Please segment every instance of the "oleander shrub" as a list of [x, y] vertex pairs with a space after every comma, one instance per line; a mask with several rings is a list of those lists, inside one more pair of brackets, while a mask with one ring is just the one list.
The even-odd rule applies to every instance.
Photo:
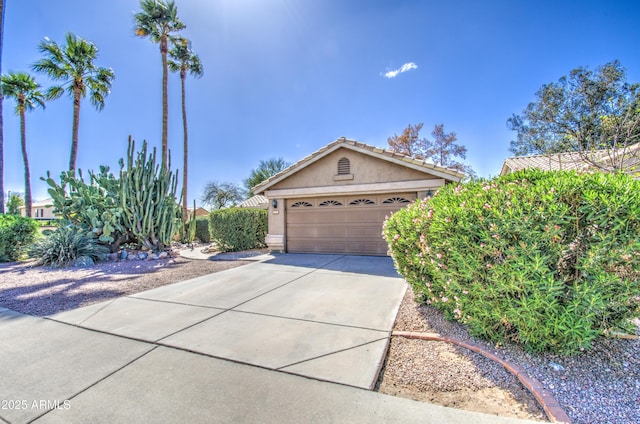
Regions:
[[211, 239], [209, 228], [209, 220], [206, 218], [197, 218], [196, 221], [195, 236], [200, 242], [205, 243], [209, 243]]
[[265, 247], [265, 239], [267, 231], [267, 222], [268, 216], [266, 210], [253, 209], [247, 208], [230, 208], [212, 211], [209, 216], [209, 227], [212, 241], [216, 243], [220, 250], [224, 252], [245, 250], [249, 249]]
[[69, 225], [59, 227], [48, 236], [42, 239], [31, 247], [30, 252], [30, 256], [38, 260], [40, 264], [55, 267], [64, 267], [73, 265], [76, 260], [82, 257], [86, 257], [90, 258], [95, 262], [106, 259], [108, 257], [110, 250], [107, 246], [100, 244], [98, 239], [93, 233], [85, 231], [81, 227]]
[[594, 339], [614, 331], [634, 331], [629, 319], [640, 316], [640, 182], [622, 174], [578, 174], [574, 172], [545, 172], [530, 169], [490, 180], [443, 187], [432, 199], [420, 200], [391, 216], [385, 223], [384, 233], [397, 268], [419, 295], [420, 300], [444, 312], [445, 316], [465, 324], [472, 333], [496, 342], [508, 340], [523, 344], [530, 351], [551, 350], [567, 354], [589, 348]]
[[0, 214], [0, 262], [8, 262], [18, 260], [25, 250], [36, 238], [38, 229], [38, 225], [36, 221], [30, 218], [23, 217], [12, 215], [8, 215]]

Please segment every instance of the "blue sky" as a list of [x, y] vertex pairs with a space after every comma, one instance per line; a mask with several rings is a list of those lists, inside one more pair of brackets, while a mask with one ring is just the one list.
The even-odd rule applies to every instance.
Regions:
[[[388, 137], [403, 130], [409, 124], [424, 123], [423, 136], [429, 136], [434, 124], [443, 123], [446, 131], [455, 131], [468, 150], [467, 162], [483, 177], [498, 174], [514, 134], [506, 128], [506, 119], [525, 108], [542, 84], [554, 81], [580, 65], [592, 68], [618, 58], [627, 70], [629, 81], [640, 82], [640, 1], [522, 1], [226, 0], [176, 0], [181, 20], [188, 26], [181, 34], [190, 39], [204, 66], [204, 77], [187, 79], [187, 104], [190, 144], [189, 202], [199, 198], [204, 185], [210, 180], [241, 182], [261, 160], [278, 157], [294, 162], [342, 136], [385, 148]], [[85, 170], [108, 164], [116, 172], [118, 159], [125, 155], [128, 135], [159, 148], [161, 132], [161, 62], [158, 46], [133, 35], [133, 14], [140, 8], [137, 0], [88, 1], [84, 0], [6, 0], [2, 71], [30, 71], [30, 66], [41, 57], [36, 45], [46, 36], [61, 44], [67, 31], [94, 42], [100, 50], [96, 64], [113, 68], [116, 78], [103, 111], [97, 112], [86, 100], [82, 105], [79, 142], [78, 167]], [[68, 167], [71, 133], [72, 103], [67, 96], [27, 115], [27, 141], [35, 200], [47, 197], [46, 186], [39, 178], [49, 170], [55, 176]], [[19, 144], [19, 124], [12, 99], [4, 99], [5, 191], [23, 191], [23, 167]], [[169, 75], [169, 143], [174, 168], [182, 168], [182, 126], [180, 112], [180, 84], [178, 74]], [[33, 74], [45, 88], [51, 84], [44, 75]], [[385, 75], [406, 65], [411, 63], [391, 78]]]

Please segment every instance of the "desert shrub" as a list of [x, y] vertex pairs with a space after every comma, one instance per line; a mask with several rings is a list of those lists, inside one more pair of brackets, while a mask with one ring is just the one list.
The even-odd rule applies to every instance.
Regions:
[[265, 240], [267, 229], [267, 222], [268, 216], [266, 210], [251, 209], [243, 208], [231, 208], [212, 211], [209, 216], [211, 240], [215, 242], [222, 251], [237, 251], [263, 247], [265, 246]]
[[26, 247], [30, 245], [36, 238], [38, 226], [36, 221], [30, 218], [23, 217], [12, 215], [0, 215], [0, 262], [6, 262], [18, 260]]
[[209, 228], [209, 220], [206, 218], [198, 218], [196, 221], [195, 237], [202, 243], [209, 243], [211, 239]]
[[443, 311], [446, 316], [466, 324], [472, 333], [497, 342], [512, 340], [533, 351], [544, 350], [572, 353], [588, 347], [595, 338], [617, 330], [631, 330], [629, 319], [640, 314], [640, 182], [624, 175], [595, 173], [579, 175], [573, 172], [522, 171], [492, 180], [443, 187], [432, 199], [417, 202], [391, 216], [385, 224], [384, 232], [397, 268], [425, 302]]
[[86, 231], [79, 227], [70, 225], [59, 227], [48, 236], [32, 246], [29, 252], [30, 256], [38, 260], [40, 264], [56, 267], [62, 267], [71, 265], [79, 258], [84, 256], [90, 258], [94, 261], [104, 260], [109, 254], [109, 248], [98, 243], [98, 239], [91, 233]]
[[135, 142], [129, 137], [127, 157], [119, 161], [120, 171], [118, 176], [114, 175], [107, 166], [100, 166], [98, 174], [90, 171], [88, 181], [84, 180], [82, 173], [79, 169], [77, 175], [71, 171], [61, 173], [59, 185], [50, 175], [43, 179], [49, 186], [48, 191], [52, 198], [55, 213], [73, 224], [93, 233], [102, 244], [109, 246], [110, 250], [115, 252], [123, 243], [135, 243], [150, 250], [162, 250], [168, 247], [180, 224], [181, 210], [176, 199], [177, 185], [177, 172], [170, 171], [170, 166], [165, 170], [157, 164], [155, 148], [148, 152], [147, 143], [143, 142], [140, 151], [135, 151]]

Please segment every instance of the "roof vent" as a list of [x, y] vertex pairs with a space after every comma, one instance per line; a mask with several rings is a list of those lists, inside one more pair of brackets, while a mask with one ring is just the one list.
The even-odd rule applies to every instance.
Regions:
[[348, 158], [341, 158], [338, 162], [338, 172], [337, 170], [338, 175], [346, 175], [350, 174], [350, 162]]

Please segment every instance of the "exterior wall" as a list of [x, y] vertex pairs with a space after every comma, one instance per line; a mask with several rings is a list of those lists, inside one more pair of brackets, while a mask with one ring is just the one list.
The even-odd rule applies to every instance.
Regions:
[[[410, 168], [401, 166], [358, 152], [345, 148], [340, 148], [276, 184], [270, 187], [269, 190], [293, 188], [303, 188], [323, 186], [340, 186], [373, 183], [382, 183], [418, 180], [422, 180], [430, 178], [438, 178]], [[350, 175], [338, 175], [338, 162], [342, 157], [350, 160]]]
[[[59, 217], [53, 213], [53, 206], [46, 207], [41, 205], [32, 205], [32, 218], [37, 219], [49, 220], [52, 219], [58, 219]], [[21, 216], [26, 216], [26, 209], [21, 206], [20, 211]]]
[[[340, 148], [270, 187], [264, 193], [269, 199], [268, 233], [265, 241], [272, 251], [287, 252], [287, 211], [286, 206], [287, 200], [299, 197], [330, 196], [348, 193], [352, 195], [360, 194], [364, 195], [379, 192], [415, 193], [416, 197], [424, 198], [446, 182], [441, 177], [394, 163], [346, 148]], [[338, 161], [343, 158], [349, 159], [350, 170], [349, 174], [338, 174]], [[273, 200], [277, 200], [277, 208], [273, 208]]]
[[[270, 199], [268, 207], [268, 232], [265, 241], [271, 251], [284, 252], [286, 249], [286, 203], [285, 199], [279, 198], [274, 199]], [[277, 202], [277, 208], [273, 208], [274, 200]]]

